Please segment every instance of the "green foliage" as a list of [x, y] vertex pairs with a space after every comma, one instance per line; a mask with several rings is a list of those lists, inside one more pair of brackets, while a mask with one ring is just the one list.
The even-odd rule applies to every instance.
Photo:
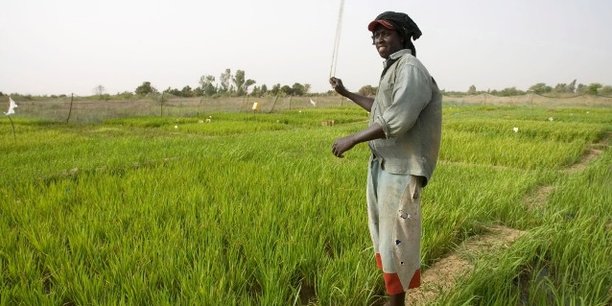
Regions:
[[237, 70], [232, 80], [237, 91], [236, 94], [239, 96], [243, 96], [245, 92], [245, 81], [246, 83], [245, 76], [245, 72], [242, 70]]
[[516, 96], [525, 94], [525, 92], [518, 89], [515, 88], [517, 87], [509, 87], [511, 88], [506, 88], [499, 91], [495, 90], [490, 91], [490, 94], [500, 96]]
[[467, 93], [467, 94], [472, 95], [476, 94], [477, 92], [476, 87], [475, 85], [471, 85], [468, 90]]
[[606, 85], [599, 89], [599, 94], [605, 96], [612, 96], [612, 86]]
[[536, 84], [531, 86], [528, 90], [528, 92], [533, 92], [537, 94], [543, 94], [548, 93], [552, 91], [552, 87], [549, 86], [544, 83], [538, 83]]
[[[0, 170], [0, 291], [0, 304], [122, 304], [285, 305], [294, 301], [319, 305], [375, 305], [384, 291], [381, 273], [375, 268], [364, 208], [365, 165], [369, 154], [366, 144], [357, 146], [340, 160], [328, 152], [334, 138], [363, 129], [368, 115], [358, 108], [315, 109], [271, 114], [231, 113], [202, 114], [196, 117], [149, 117], [114, 119], [101, 124], [83, 125], [54, 124], [16, 117], [17, 141], [12, 138], [10, 123], [0, 120]], [[612, 118], [610, 108], [571, 109], [522, 107], [446, 106], [443, 111], [444, 121], [441, 159], [433, 178], [423, 194], [423, 228], [422, 261], [426, 267], [487, 224], [501, 224], [525, 230], [528, 234], [502, 253], [486, 254], [476, 262], [476, 271], [437, 303], [448, 305], [477, 304], [481, 305], [558, 304], [606, 305], [612, 278], [609, 209], [612, 153], [605, 147], [603, 156], [583, 172], [564, 172], [564, 167], [576, 161], [589, 144], [599, 140], [609, 131]], [[532, 211], [521, 203], [525, 195], [545, 184], [553, 184], [555, 190], [548, 202]], [[334, 119], [336, 126], [321, 126], [320, 121]]]
[[597, 95], [599, 90], [599, 89], [603, 87], [603, 85], [599, 83], [590, 83], [586, 88], [585, 93], [591, 95]]
[[144, 96], [148, 94], [155, 93], [157, 93], [157, 90], [153, 87], [152, 87], [150, 82], [146, 81], [139, 86], [135, 89], [135, 92], [137, 95]]
[[281, 93], [281, 85], [279, 84], [275, 84], [270, 91], [271, 95], [276, 96], [280, 93]]
[[124, 92], [119, 93], [118, 92], [116, 96], [122, 99], [128, 99], [128, 100], [134, 97], [134, 95], [133, 93], [128, 91], [124, 91]]
[[230, 83], [231, 75], [231, 71], [228, 67], [220, 76], [219, 81], [220, 83], [220, 87], [217, 92], [222, 94], [227, 93], [231, 93]]
[[299, 83], [294, 83], [291, 88], [291, 95], [299, 96], [303, 96], [306, 92], [304, 85], [303, 85]]
[[612, 249], [610, 242], [610, 226], [612, 218], [607, 204], [612, 200], [609, 183], [612, 179], [612, 172], [609, 166], [612, 161], [612, 152], [607, 150], [602, 157], [582, 173], [569, 176], [559, 176], [555, 186], [555, 191], [547, 202], [542, 204], [536, 213], [541, 223], [520, 240], [508, 252], [492, 254], [479, 262], [473, 275], [467, 279], [463, 279], [458, 289], [442, 298], [439, 302], [445, 305], [458, 305], [473, 298], [481, 305], [608, 305], [610, 300], [609, 289], [612, 284], [612, 263], [609, 259]]
[[217, 88], [214, 84], [215, 80], [215, 77], [211, 75], [206, 75], [201, 77], [199, 83], [204, 95], [209, 97], [214, 96], [217, 92]]
[[374, 87], [370, 85], [365, 85], [359, 89], [358, 93], [365, 96], [375, 96], [378, 89], [377, 87]]
[[283, 85], [280, 89], [280, 93], [281, 91], [284, 95], [288, 96], [292, 95], [293, 91], [293, 90], [290, 86], [286, 85]]

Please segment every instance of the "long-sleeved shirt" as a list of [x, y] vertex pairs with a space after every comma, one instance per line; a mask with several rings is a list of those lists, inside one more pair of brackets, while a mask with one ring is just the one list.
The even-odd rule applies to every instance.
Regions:
[[385, 64], [386, 71], [381, 78], [378, 90], [370, 114], [370, 125], [377, 123], [381, 126], [385, 134], [385, 138], [369, 141], [369, 146], [376, 157], [382, 159], [384, 170], [396, 174], [408, 174], [424, 177], [423, 186], [430, 180], [436, 165], [441, 141], [441, 122], [442, 118], [441, 103], [442, 97], [437, 85], [423, 64], [405, 48], [392, 54]]

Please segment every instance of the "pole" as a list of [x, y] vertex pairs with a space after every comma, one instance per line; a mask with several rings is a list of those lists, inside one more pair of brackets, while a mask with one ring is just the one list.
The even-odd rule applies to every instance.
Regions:
[[10, 121], [12, 127], [13, 137], [14, 135], [14, 140], [16, 143], [16, 136], [14, 124], [10, 115], [8, 117]]
[[164, 93], [162, 92], [160, 99], [160, 117], [163, 117], [163, 101], [164, 103], [163, 97]]
[[66, 123], [68, 123], [71, 116], [71, 114], [73, 106], [73, 93], [71, 93], [71, 97], [70, 104], [69, 112], [68, 116], [66, 120]]

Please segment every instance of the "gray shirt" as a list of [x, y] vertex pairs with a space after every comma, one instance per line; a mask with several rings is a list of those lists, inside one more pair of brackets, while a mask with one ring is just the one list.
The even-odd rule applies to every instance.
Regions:
[[374, 155], [382, 160], [384, 170], [396, 174], [407, 174], [425, 177], [423, 186], [427, 184], [435, 168], [439, 152], [441, 137], [441, 103], [442, 97], [437, 86], [427, 70], [417, 58], [411, 55], [410, 50], [404, 49], [393, 53], [385, 63], [390, 66], [380, 81], [378, 90], [370, 114], [370, 125], [377, 123], [382, 127], [386, 137], [369, 141], [369, 145]]

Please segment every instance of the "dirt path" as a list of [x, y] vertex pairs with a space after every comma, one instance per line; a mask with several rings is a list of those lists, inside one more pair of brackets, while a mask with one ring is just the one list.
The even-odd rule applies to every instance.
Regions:
[[489, 227], [487, 234], [475, 236], [463, 242], [453, 253], [437, 262], [424, 272], [422, 276], [422, 283], [420, 287], [409, 291], [406, 305], [428, 305], [442, 293], [452, 289], [460, 278], [472, 271], [473, 265], [463, 254], [482, 254], [508, 248], [514, 241], [525, 233], [522, 231], [502, 226]]
[[[489, 227], [486, 234], [472, 237], [464, 242], [453, 252], [433, 265], [423, 273], [420, 287], [409, 291], [406, 301], [406, 305], [429, 305], [442, 293], [450, 291], [461, 277], [465, 277], [472, 271], [474, 266], [467, 258], [476, 255], [493, 252], [509, 248], [511, 244], [526, 232], [502, 226]], [[598, 158], [608, 147], [611, 134], [607, 133], [601, 140], [589, 146], [586, 152], [582, 157], [579, 162], [561, 171], [571, 174], [582, 171], [594, 160]], [[546, 185], [538, 188], [524, 197], [523, 203], [530, 210], [539, 208], [546, 203], [548, 198], [554, 191], [554, 186]]]
[[563, 170], [567, 173], [573, 173], [583, 171], [591, 162], [597, 158], [603, 153], [605, 149], [609, 147], [609, 140], [611, 136], [611, 133], [606, 133], [599, 141], [590, 145], [589, 146], [585, 154], [581, 157], [580, 161]]

